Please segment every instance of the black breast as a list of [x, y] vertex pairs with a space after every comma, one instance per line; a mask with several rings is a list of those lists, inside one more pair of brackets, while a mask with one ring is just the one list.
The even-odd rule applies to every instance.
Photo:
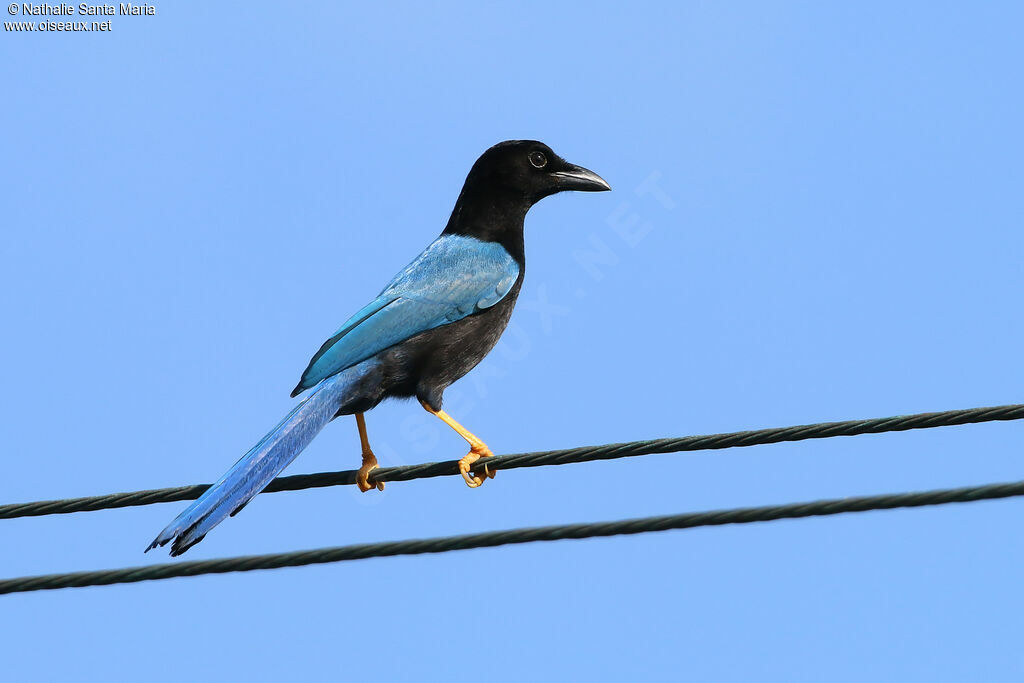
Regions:
[[379, 368], [364, 379], [361, 389], [341, 409], [338, 414], [349, 414], [369, 410], [387, 397], [405, 398], [415, 397], [440, 411], [444, 390], [471, 370], [492, 350], [507, 326], [521, 288], [525, 270], [521, 268], [518, 278], [507, 295], [494, 306], [455, 322], [422, 332], [378, 354]]

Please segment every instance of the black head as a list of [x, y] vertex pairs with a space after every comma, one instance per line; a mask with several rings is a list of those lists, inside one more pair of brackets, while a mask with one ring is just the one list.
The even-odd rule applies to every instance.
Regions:
[[498, 143], [483, 153], [473, 166], [467, 178], [466, 189], [472, 191], [492, 192], [515, 195], [523, 198], [531, 205], [543, 198], [562, 191], [605, 191], [611, 189], [607, 182], [594, 172], [568, 162], [556, 154], [545, 143], [529, 140], [517, 140]]
[[448, 234], [458, 234], [501, 243], [520, 264], [524, 263], [523, 227], [526, 214], [534, 204], [545, 197], [566, 190], [591, 191], [610, 191], [610, 186], [599, 176], [593, 172], [565, 161], [544, 144], [536, 141], [506, 141], [491, 147], [473, 165], [444, 232]]

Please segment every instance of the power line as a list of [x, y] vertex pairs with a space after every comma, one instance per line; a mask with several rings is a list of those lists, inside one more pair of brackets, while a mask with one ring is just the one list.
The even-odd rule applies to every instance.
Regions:
[[[718, 434], [659, 439], [497, 456], [479, 462], [473, 467], [480, 472], [485, 465], [494, 470], [578, 463], [654, 454], [743, 447], [773, 443], [899, 431], [986, 422], [1024, 419], [1024, 403], [999, 406], [870, 419], [823, 423]], [[196, 499], [210, 486], [205, 484], [85, 497], [0, 505], [0, 519], [91, 511]], [[377, 469], [370, 476], [370, 482], [404, 481], [459, 474], [456, 460]], [[290, 491], [355, 483], [355, 470], [280, 477], [270, 484], [263, 492]]]
[[56, 574], [0, 580], [0, 594], [127, 583], [220, 573], [238, 572], [331, 563], [379, 557], [436, 553], [536, 542], [602, 537], [731, 524], [741, 524], [886, 509], [930, 506], [1024, 496], [1024, 481], [930, 491], [823, 500], [783, 505], [741, 508], [604, 522], [525, 528], [454, 536], [345, 546], [303, 551], [173, 563], [108, 570]]

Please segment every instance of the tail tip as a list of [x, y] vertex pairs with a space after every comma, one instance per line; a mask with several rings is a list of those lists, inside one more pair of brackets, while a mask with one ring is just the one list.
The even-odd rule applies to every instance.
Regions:
[[183, 535], [176, 538], [171, 548], [170, 555], [172, 557], [177, 557], [183, 554], [193, 546], [199, 543], [205, 538], [205, 533], [204, 535], [190, 539]]
[[144, 550], [144, 554], [158, 547], [164, 546], [168, 541], [168, 539], [164, 539], [160, 536], [158, 536]]

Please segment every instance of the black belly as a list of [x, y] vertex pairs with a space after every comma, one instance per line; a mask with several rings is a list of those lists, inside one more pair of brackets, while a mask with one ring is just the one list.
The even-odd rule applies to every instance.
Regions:
[[492, 350], [507, 326], [522, 284], [522, 273], [507, 295], [496, 305], [455, 322], [423, 332], [378, 354], [379, 366], [362, 378], [358, 388], [340, 409], [337, 415], [344, 415], [367, 411], [388, 397], [404, 398], [415, 397], [426, 403], [434, 410], [440, 410], [444, 390], [471, 370]]

